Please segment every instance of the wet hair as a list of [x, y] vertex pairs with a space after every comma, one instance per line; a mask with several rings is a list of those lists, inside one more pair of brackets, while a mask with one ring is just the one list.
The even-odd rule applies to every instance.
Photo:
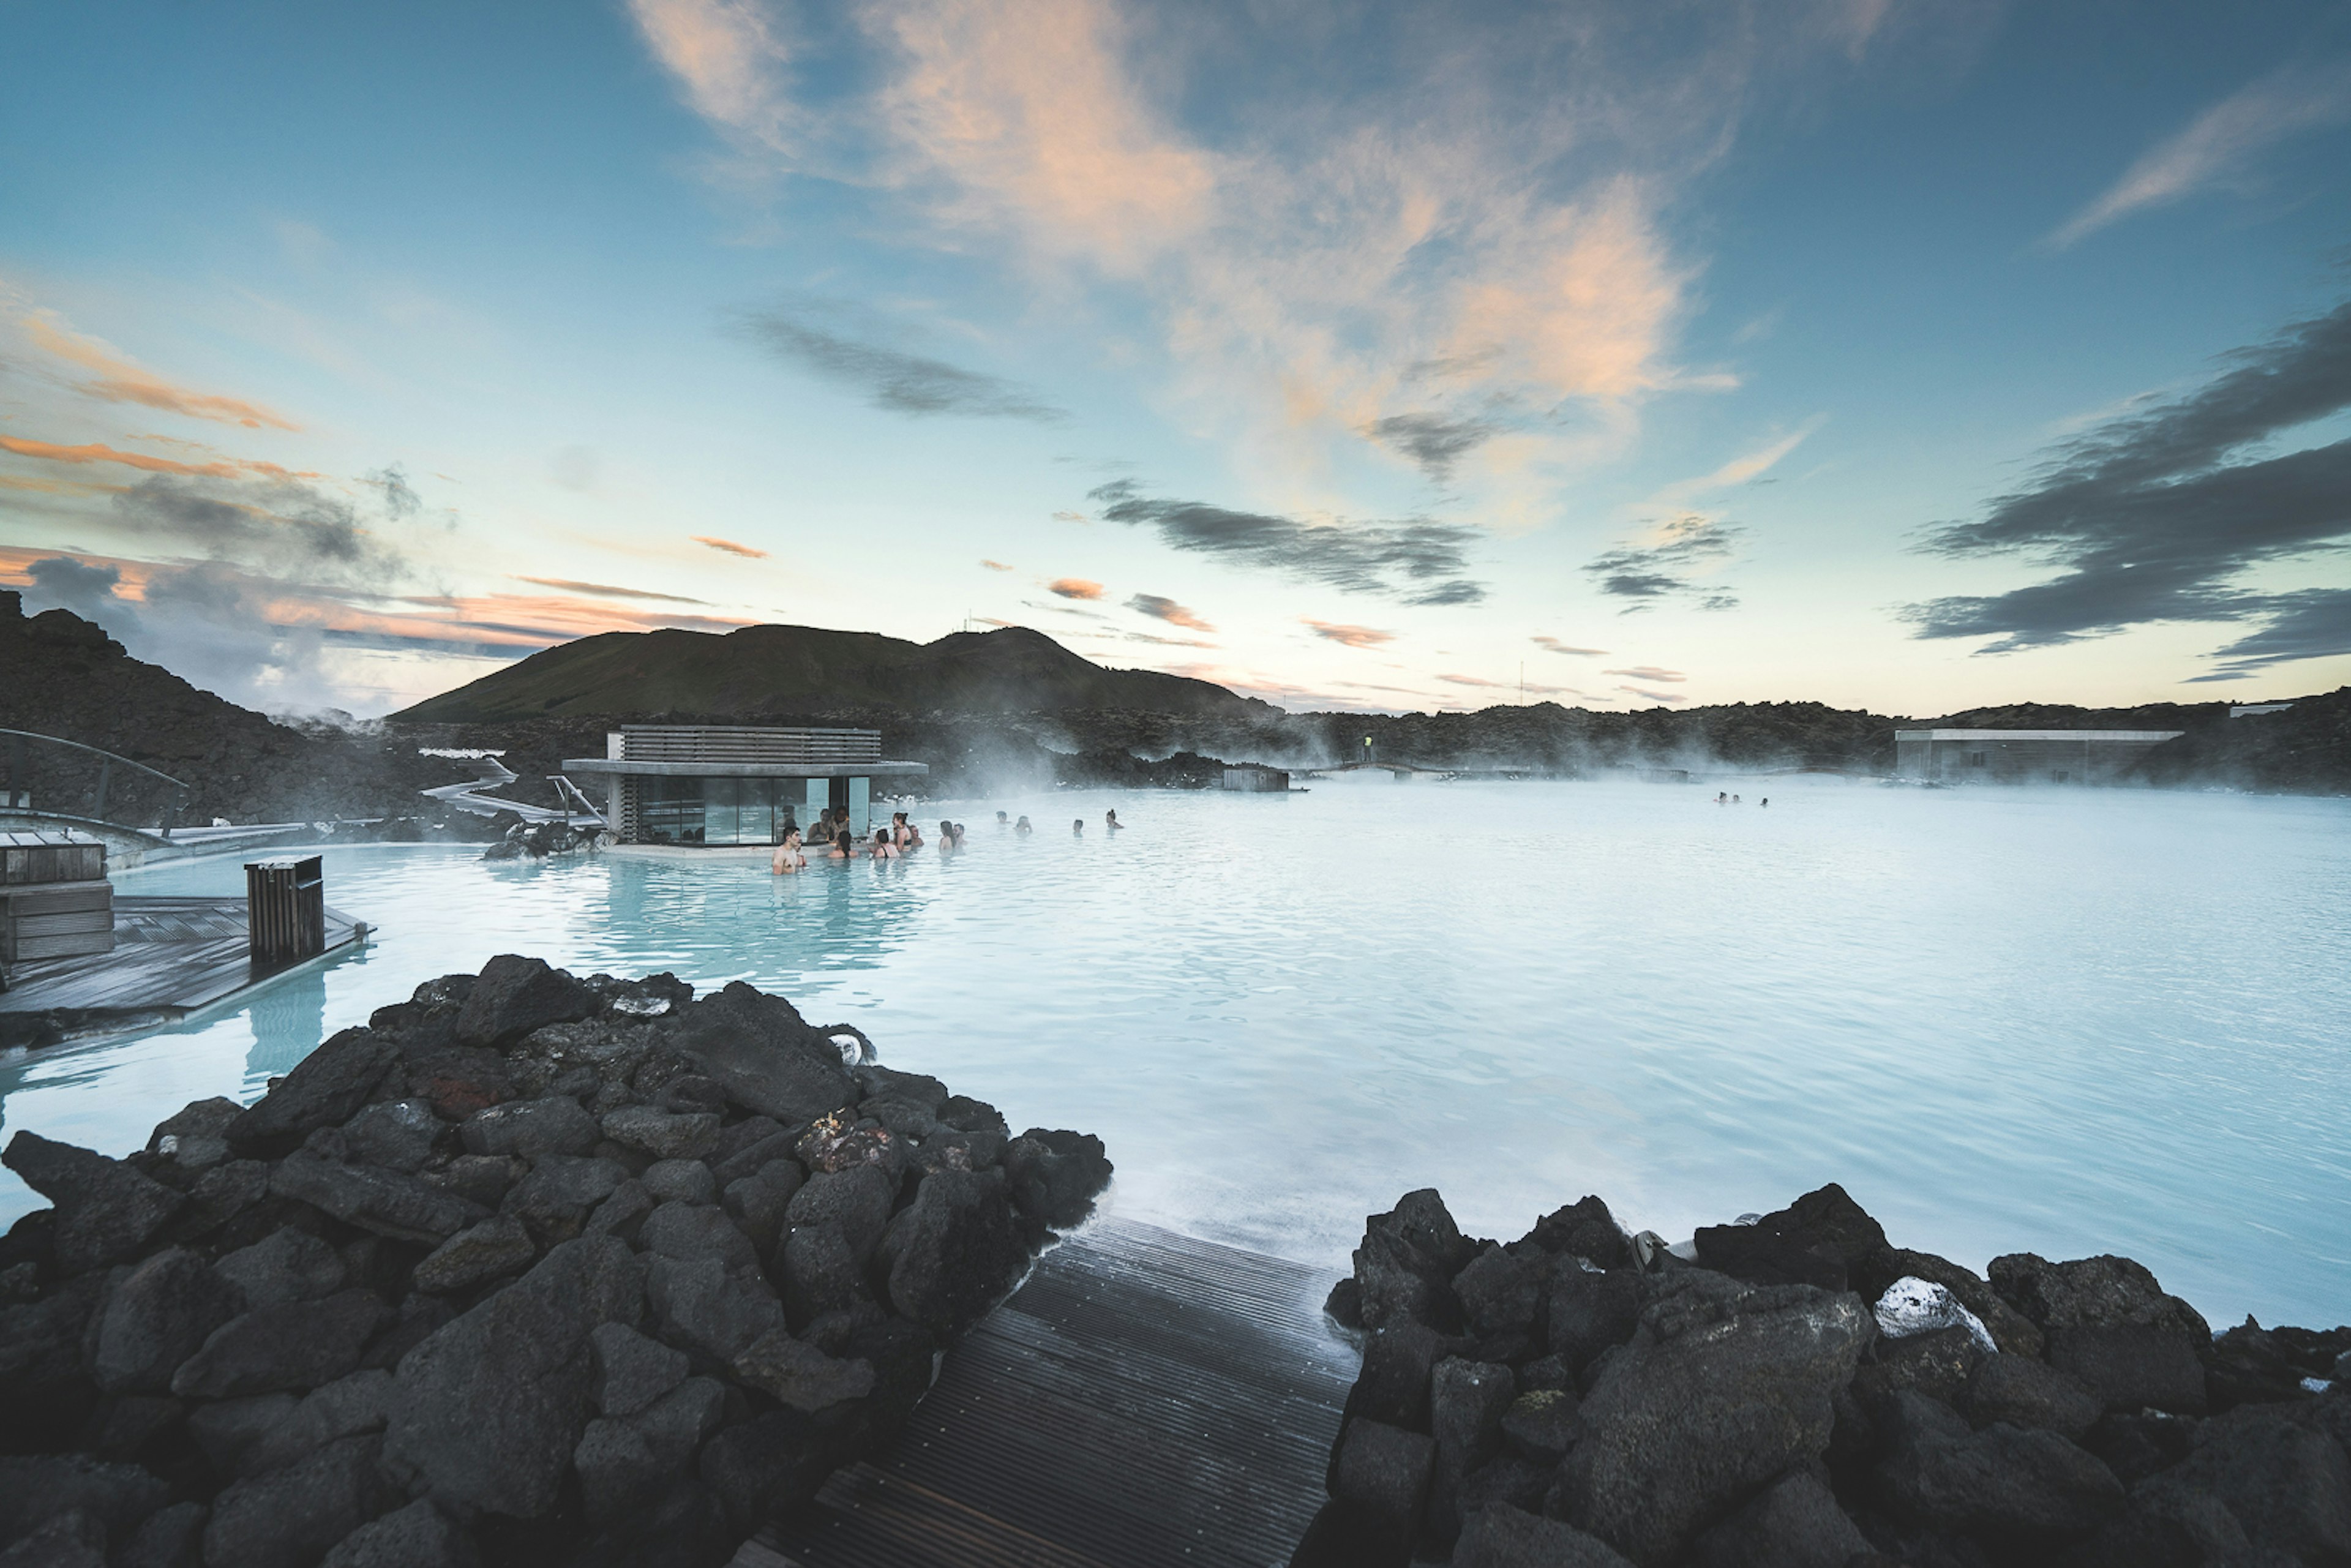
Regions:
[[943, 821], [939, 824], [939, 831], [942, 836], [950, 835], [954, 830], [954, 826], [950, 821]]
[[835, 841], [836, 847], [845, 851], [853, 847], [853, 837], [848, 830], [842, 829], [839, 832]]
[[996, 813], [997, 818], [999, 822], [1003, 822], [1008, 820], [1007, 811], [1001, 810], [998, 810]]

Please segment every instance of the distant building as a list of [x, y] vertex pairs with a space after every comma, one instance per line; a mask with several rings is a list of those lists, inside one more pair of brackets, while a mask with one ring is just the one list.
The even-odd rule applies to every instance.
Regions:
[[1940, 728], [1896, 731], [1896, 772], [1899, 777], [1944, 783], [2074, 784], [2111, 782], [2143, 752], [2185, 732], [2177, 730], [2018, 730]]
[[1226, 768], [1223, 772], [1223, 788], [1228, 790], [1249, 792], [1287, 792], [1290, 788], [1289, 771], [1259, 767]]
[[850, 831], [863, 836], [871, 831], [872, 782], [875, 778], [925, 777], [928, 768], [921, 763], [882, 759], [880, 732], [862, 729], [731, 727], [628, 726], [608, 735], [606, 757], [564, 760], [565, 774], [603, 778], [606, 785], [606, 822], [622, 842], [703, 846], [771, 844], [791, 825], [808, 832], [826, 808], [848, 811]]
[[2269, 714], [2288, 710], [2294, 706], [2292, 702], [2276, 702], [2273, 703], [2231, 706], [2229, 716], [2231, 719]]

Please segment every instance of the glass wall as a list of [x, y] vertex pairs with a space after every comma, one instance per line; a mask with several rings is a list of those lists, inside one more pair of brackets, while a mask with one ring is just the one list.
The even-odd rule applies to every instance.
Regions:
[[[784, 828], [796, 825], [806, 834], [829, 800], [829, 780], [724, 777], [693, 778], [646, 776], [636, 779], [640, 841], [684, 845], [765, 845], [778, 841]], [[856, 805], [864, 805], [862, 789], [856, 791]]]

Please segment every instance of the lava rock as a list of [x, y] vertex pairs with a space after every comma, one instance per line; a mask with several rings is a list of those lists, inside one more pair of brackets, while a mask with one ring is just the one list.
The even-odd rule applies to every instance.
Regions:
[[369, 1167], [347, 1166], [302, 1152], [280, 1161], [269, 1179], [272, 1195], [299, 1200], [346, 1222], [384, 1237], [435, 1244], [482, 1217], [481, 1211], [456, 1196], [407, 1175]]
[[289, 1468], [230, 1484], [215, 1498], [204, 1534], [204, 1553], [207, 1563], [251, 1568], [307, 1568], [392, 1500], [378, 1467], [381, 1438], [361, 1436], [333, 1442]]
[[1759, 1285], [1807, 1284], [1833, 1291], [1847, 1290], [1853, 1267], [1887, 1248], [1884, 1230], [1838, 1185], [1832, 1183], [1796, 1200], [1786, 1209], [1764, 1216], [1752, 1224], [1701, 1228], [1694, 1235], [1700, 1265]]
[[1005, 1147], [1001, 1156], [1016, 1207], [1034, 1223], [1054, 1230], [1067, 1230], [1081, 1224], [1092, 1214], [1096, 1197], [1109, 1186], [1113, 1169], [1100, 1137], [1071, 1131], [1031, 1128]]
[[281, 1302], [251, 1310], [218, 1328], [172, 1375], [172, 1392], [183, 1397], [224, 1398], [317, 1387], [357, 1368], [364, 1344], [383, 1322], [385, 1308], [371, 1291], [356, 1288], [320, 1300]]
[[2079, 1380], [2062, 1371], [2024, 1356], [1997, 1354], [1985, 1357], [1973, 1372], [1958, 1404], [1971, 1423], [1980, 1427], [2001, 1421], [2022, 1428], [2051, 1430], [2078, 1445], [2102, 1414], [2101, 1401]]
[[831, 1452], [811, 1417], [796, 1409], [776, 1410], [722, 1431], [705, 1446], [699, 1463], [700, 1479], [720, 1499], [735, 1529], [746, 1532], [773, 1515], [812, 1498], [831, 1466]]
[[1326, 1502], [1315, 1515], [1290, 1558], [1290, 1568], [1407, 1568], [1413, 1554], [1413, 1538], [1375, 1511], [1334, 1500]]
[[1491, 1242], [1451, 1281], [1453, 1292], [1460, 1304], [1468, 1331], [1480, 1338], [1509, 1333], [1530, 1334], [1536, 1331], [1548, 1283], [1548, 1260], [1517, 1256]]
[[231, 1147], [244, 1154], [283, 1155], [313, 1130], [341, 1125], [368, 1101], [381, 1081], [401, 1061], [397, 1043], [363, 1027], [339, 1032], [304, 1058], [262, 1098], [225, 1127], [225, 1135]]
[[893, 1311], [943, 1341], [956, 1337], [1008, 1294], [1027, 1265], [1029, 1255], [1015, 1223], [1001, 1171], [972, 1174], [944, 1170], [921, 1181], [914, 1200], [892, 1221], [878, 1250], [881, 1262], [886, 1265], [889, 1302]]
[[1352, 1256], [1364, 1327], [1376, 1329], [1397, 1318], [1420, 1322], [1442, 1333], [1458, 1333], [1461, 1326], [1460, 1308], [1450, 1289], [1450, 1280], [1476, 1255], [1476, 1245], [1464, 1239], [1435, 1189], [1420, 1189], [1405, 1195], [1392, 1212], [1367, 1217], [1364, 1239]]
[[766, 1333], [784, 1324], [784, 1307], [755, 1268], [730, 1272], [718, 1258], [706, 1256], [685, 1261], [656, 1254], [650, 1260], [645, 1290], [658, 1333], [664, 1341], [726, 1365]]
[[681, 1352], [663, 1344], [620, 1322], [604, 1322], [590, 1334], [593, 1358], [592, 1395], [598, 1410], [606, 1416], [627, 1416], [645, 1408], [685, 1380], [689, 1371], [688, 1358]]
[[789, 1322], [803, 1326], [815, 1318], [836, 1312], [848, 1312], [869, 1298], [862, 1269], [853, 1250], [832, 1224], [796, 1226], [783, 1243], [781, 1264], [784, 1281], [784, 1305]]
[[1782, 1479], [1699, 1538], [1692, 1553], [1694, 1568], [1841, 1568], [1871, 1551], [1868, 1541], [1839, 1505], [1831, 1490], [1809, 1472], [1800, 1470]]
[[366, 1368], [323, 1385], [304, 1396], [283, 1418], [271, 1424], [239, 1452], [235, 1468], [240, 1476], [256, 1476], [292, 1465], [309, 1454], [340, 1438], [381, 1431], [385, 1424], [392, 1379], [389, 1371]]
[[131, 1271], [110, 1292], [99, 1323], [90, 1367], [99, 1387], [114, 1393], [161, 1394], [168, 1389], [174, 1370], [199, 1349], [212, 1333], [243, 1309], [238, 1291], [190, 1249], [175, 1248], [155, 1253]]
[[569, 973], [549, 967], [543, 960], [511, 954], [494, 956], [484, 967], [455, 1018], [452, 1032], [459, 1045], [496, 1048], [521, 1039], [545, 1025], [586, 1019], [597, 1002], [593, 995]]
[[2163, 1292], [2153, 1273], [2131, 1260], [2107, 1255], [2054, 1264], [2028, 1253], [1996, 1258], [1989, 1267], [1991, 1281], [2001, 1295], [2044, 1333], [2048, 1363], [2080, 1378], [2115, 1411], [2150, 1407], [2199, 1416], [2208, 1407], [2200, 1353], [2211, 1343], [2209, 1326], [2189, 1303]]
[[1361, 1417], [1345, 1423], [1332, 1470], [1332, 1497], [1372, 1514], [1387, 1529], [1408, 1538], [1418, 1530], [1435, 1461], [1436, 1447], [1431, 1437]]
[[1575, 1394], [1566, 1390], [1535, 1390], [1518, 1395], [1502, 1413], [1499, 1427], [1520, 1456], [1536, 1464], [1556, 1464], [1574, 1444], [1583, 1431]]
[[889, 1222], [895, 1192], [888, 1177], [873, 1166], [860, 1166], [836, 1172], [821, 1172], [809, 1178], [788, 1202], [784, 1217], [794, 1228], [829, 1225], [837, 1230], [862, 1266], [872, 1256]]
[[751, 1242], [718, 1207], [672, 1201], [659, 1206], [643, 1220], [636, 1244], [647, 1252], [685, 1262], [705, 1258], [716, 1260], [726, 1271], [758, 1268], [758, 1258]]
[[1768, 1287], [1723, 1301], [1693, 1291], [1646, 1310], [1635, 1338], [1602, 1372], [1580, 1412], [1584, 1430], [1562, 1468], [1560, 1486], [1567, 1519], [1643, 1563], [1667, 1560], [1732, 1501], [1794, 1464], [1816, 1458], [1827, 1448], [1833, 1422], [1832, 1396], [1851, 1379], [1872, 1326], [1858, 1298], [1803, 1286]]
[[588, 1521], [594, 1527], [608, 1528], [639, 1513], [662, 1489], [671, 1473], [636, 1428], [626, 1421], [601, 1416], [588, 1423], [573, 1452], [572, 1466], [578, 1475]]
[[412, 1278], [415, 1289], [427, 1293], [447, 1295], [465, 1292], [489, 1281], [519, 1272], [535, 1260], [538, 1251], [525, 1224], [513, 1215], [500, 1214], [456, 1234], [415, 1266]]
[[478, 1112], [462, 1125], [462, 1136], [465, 1148], [475, 1155], [512, 1155], [534, 1161], [551, 1155], [584, 1156], [601, 1142], [603, 1135], [597, 1121], [573, 1098], [558, 1094], [535, 1099], [510, 1101]]
[[57, 1213], [53, 1239], [58, 1270], [70, 1276], [131, 1258], [163, 1228], [183, 1204], [183, 1196], [120, 1162], [20, 1129], [10, 1141], [0, 1160], [34, 1189], [50, 1199]]
[[591, 1210], [610, 1198], [630, 1177], [627, 1168], [613, 1160], [551, 1154], [538, 1159], [505, 1198], [501, 1210], [523, 1220], [541, 1244], [550, 1244], [579, 1236]]
[[359, 1527], [329, 1552], [319, 1568], [475, 1568], [479, 1560], [474, 1545], [463, 1530], [426, 1500], [418, 1500]]
[[133, 1531], [116, 1554], [113, 1568], [199, 1568], [202, 1531], [209, 1511], [202, 1504], [187, 1500], [158, 1510]]
[[816, 1414], [843, 1402], [862, 1399], [872, 1392], [876, 1381], [873, 1368], [862, 1360], [832, 1358], [778, 1327], [765, 1334], [734, 1360], [733, 1369], [741, 1379], [788, 1406]]
[[601, 1118], [602, 1135], [661, 1160], [701, 1160], [715, 1149], [720, 1126], [720, 1116], [707, 1112], [679, 1114], [639, 1104], [614, 1111]]
[[695, 1158], [664, 1158], [655, 1160], [637, 1179], [643, 1183], [649, 1196], [660, 1203], [675, 1202], [695, 1205], [716, 1205], [720, 1201], [720, 1189], [708, 1166]]
[[703, 1074], [719, 1082], [734, 1103], [788, 1124], [809, 1122], [853, 1104], [860, 1095], [836, 1049], [811, 1029], [787, 999], [766, 995], [739, 981], [680, 1010], [669, 1029], [668, 1044]]
[[726, 1184], [720, 1200], [725, 1210], [764, 1255], [773, 1251], [789, 1223], [789, 1205], [805, 1181], [797, 1162], [787, 1158], [770, 1161], [752, 1174]]
[[2206, 1423], [2183, 1462], [2141, 1484], [2137, 1496], [2178, 1507], [2199, 1496], [2218, 1503], [2238, 1522], [2251, 1544], [2310, 1563], [2351, 1563], [2351, 1459], [2337, 1442], [2285, 1414], [2262, 1406], [2250, 1406]]
[[44, 1522], [61, 1514], [78, 1511], [100, 1522], [110, 1538], [127, 1534], [169, 1500], [170, 1489], [163, 1480], [137, 1466], [102, 1462], [79, 1455], [0, 1455], [0, 1541], [14, 1541], [31, 1533]]
[[1461, 1518], [1456, 1506], [1460, 1484], [1468, 1474], [1490, 1461], [1501, 1450], [1503, 1413], [1510, 1407], [1516, 1382], [1509, 1365], [1450, 1357], [1437, 1364], [1429, 1380], [1429, 1427], [1437, 1448], [1427, 1521], [1430, 1536], [1441, 1544], [1458, 1533]]
[[453, 1508], [532, 1518], [550, 1509], [589, 1416], [593, 1380], [589, 1336], [603, 1322], [635, 1323], [643, 1311], [646, 1267], [616, 1239], [597, 1236], [567, 1242], [554, 1249], [517, 1282], [490, 1297], [428, 1338], [402, 1359], [397, 1372], [385, 1441], [387, 1460], [414, 1477], [411, 1489]]
[[1977, 1433], [1950, 1408], [1912, 1389], [1889, 1396], [1880, 1425], [1891, 1436], [1891, 1451], [1877, 1471], [1889, 1500], [1903, 1513], [1923, 1523], [2001, 1542], [2043, 1546], [2087, 1534], [2122, 1511], [2123, 1486], [2099, 1460], [2053, 1432], [1995, 1424]]
[[1613, 1270], [1635, 1262], [1630, 1239], [1603, 1200], [1595, 1196], [1587, 1196], [1573, 1205], [1566, 1206], [1540, 1219], [1525, 1239], [1552, 1257], [1578, 1257], [1600, 1270]]
[[346, 1268], [336, 1249], [308, 1231], [287, 1225], [251, 1245], [224, 1255], [213, 1266], [221, 1279], [234, 1286], [246, 1305], [256, 1307], [318, 1299], [334, 1292], [345, 1284]]
[[2045, 1353], [2045, 1340], [2040, 1329], [2000, 1295], [1983, 1277], [1950, 1260], [1932, 1254], [1889, 1247], [1852, 1265], [1852, 1283], [1868, 1301], [1876, 1301], [1896, 1281], [1908, 1276], [1943, 1286], [1987, 1328], [2000, 1353], [2038, 1359]]
[[1455, 1568], [1630, 1568], [1626, 1559], [1596, 1537], [1561, 1521], [1535, 1515], [1501, 1501], [1484, 1507], [1466, 1523], [1452, 1559]]
[[147, 1145], [149, 1152], [170, 1159], [183, 1171], [195, 1172], [210, 1168], [228, 1157], [225, 1128], [243, 1113], [244, 1106], [226, 1097], [216, 1097], [191, 1103], [156, 1125]]
[[105, 1526], [85, 1512], [72, 1511], [56, 1516], [29, 1535], [0, 1551], [0, 1568], [107, 1568]]
[[1553, 1269], [1546, 1313], [1548, 1348], [1573, 1372], [1580, 1372], [1604, 1350], [1623, 1343], [1632, 1336], [1646, 1301], [1640, 1274], [1630, 1267], [1594, 1271], [1570, 1258]]
[[342, 1125], [351, 1160], [413, 1175], [430, 1158], [442, 1128], [430, 1103], [418, 1098], [377, 1103], [364, 1107]]
[[1914, 1388], [1945, 1403], [1958, 1404], [1972, 1375], [1988, 1356], [1967, 1328], [1957, 1326], [1895, 1338], [1879, 1337], [1871, 1348], [1870, 1358], [1858, 1371], [1854, 1385], [1856, 1396], [1865, 1398], [1903, 1388]]

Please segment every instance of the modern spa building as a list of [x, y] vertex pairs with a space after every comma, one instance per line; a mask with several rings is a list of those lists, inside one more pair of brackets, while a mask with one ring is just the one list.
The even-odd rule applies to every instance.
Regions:
[[851, 831], [869, 834], [873, 780], [914, 779], [927, 774], [925, 764], [882, 758], [880, 732], [866, 729], [695, 726], [627, 726], [608, 735], [606, 757], [565, 759], [564, 771], [593, 797], [593, 779], [603, 779], [607, 826], [624, 843], [706, 846], [772, 844], [794, 824], [808, 833], [824, 809], [847, 810]]
[[2185, 732], [2175, 730], [2059, 730], [1938, 728], [1896, 730], [1896, 776], [1938, 783], [2072, 784], [2112, 782], [2144, 752]]

